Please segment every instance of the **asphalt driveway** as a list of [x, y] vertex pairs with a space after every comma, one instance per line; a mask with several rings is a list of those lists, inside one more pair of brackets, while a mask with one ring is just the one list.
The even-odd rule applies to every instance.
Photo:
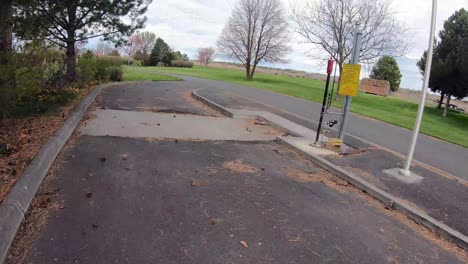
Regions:
[[[205, 79], [187, 76], [176, 75], [185, 80], [185, 86], [193, 89], [206, 88], [220, 90], [239, 96], [243, 98], [243, 103], [237, 105], [240, 108], [250, 104], [255, 104], [256, 108], [262, 108], [289, 119], [297, 119], [297, 122], [311, 129], [316, 129], [316, 123], [319, 118], [321, 108], [320, 104], [302, 99], [268, 91], [225, 82]], [[466, 162], [468, 159], [468, 149], [445, 141], [421, 134], [419, 137], [415, 152], [415, 159], [459, 178], [468, 181], [468, 166]], [[347, 131], [349, 135], [363, 139], [386, 148], [402, 155], [406, 155], [411, 137], [412, 131], [404, 128], [351, 113]], [[229, 107], [235, 108], [236, 104]], [[348, 141], [354, 139], [348, 137]], [[264, 104], [260, 107], [258, 103]]]
[[[257, 140], [210, 140], [208, 130], [203, 140], [179, 138], [176, 130], [190, 130], [176, 126], [173, 135], [158, 136], [158, 130], [154, 129], [151, 136], [135, 137], [133, 131], [121, 136], [77, 134], [69, 143], [56, 164], [56, 169], [41, 188], [33, 207], [12, 248], [7, 263], [341, 263], [464, 263], [466, 254], [453, 245], [440, 239], [400, 214], [386, 209], [378, 202], [296, 153], [278, 144], [268, 137]], [[173, 83], [162, 82], [133, 84], [105, 88], [94, 108], [98, 111], [131, 111], [133, 115], [164, 114], [176, 119], [180, 115], [197, 115], [211, 120], [216, 113], [183, 96], [184, 92], [192, 90], [185, 82]], [[265, 133], [248, 127], [234, 126], [231, 133], [236, 134], [236, 129], [244, 129], [250, 133]], [[92, 126], [95, 115], [91, 111], [81, 126]], [[159, 127], [165, 124], [154, 122], [146, 125]], [[213, 124], [212, 130], [219, 129]]]

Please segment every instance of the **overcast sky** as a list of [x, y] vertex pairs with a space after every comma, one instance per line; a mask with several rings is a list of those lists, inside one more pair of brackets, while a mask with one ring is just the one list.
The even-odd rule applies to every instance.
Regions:
[[[199, 47], [216, 46], [216, 41], [237, 0], [153, 0], [147, 13], [148, 20], [145, 30], [152, 31], [162, 38], [173, 48], [188, 54], [192, 58]], [[398, 60], [404, 76], [402, 86], [414, 89], [420, 89], [420, 77], [414, 61], [419, 58], [427, 46], [429, 31], [431, 0], [393, 0], [393, 8], [397, 13], [397, 18], [406, 23], [412, 34], [408, 36], [412, 41], [413, 45], [406, 57]], [[301, 43], [301, 39], [294, 37], [291, 42], [293, 51], [288, 58], [290, 63], [286, 65], [276, 65], [276, 67], [297, 69], [312, 72], [322, 71], [318, 62], [307, 57], [305, 53], [310, 48], [305, 44]], [[443, 0], [439, 1], [437, 25], [437, 32], [442, 28], [443, 22], [455, 11], [463, 7], [468, 8], [468, 0]], [[290, 2], [302, 2], [315, 0], [283, 0], [286, 7], [290, 6]]]

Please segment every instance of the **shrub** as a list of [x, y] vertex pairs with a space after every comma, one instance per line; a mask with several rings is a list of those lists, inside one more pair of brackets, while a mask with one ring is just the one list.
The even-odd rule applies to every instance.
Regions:
[[97, 72], [95, 59], [93, 53], [90, 51], [88, 51], [80, 57], [77, 64], [78, 75], [82, 83], [87, 83], [94, 80], [96, 76], [96, 70]]
[[134, 59], [133, 64], [130, 65], [134, 66], [143, 66], [143, 64], [141, 60], [135, 60]]
[[30, 100], [37, 96], [41, 91], [45, 85], [41, 81], [41, 77], [39, 72], [31, 69], [27, 67], [21, 67], [16, 70], [16, 95], [17, 101], [21, 101]]
[[96, 59], [95, 64], [96, 68], [95, 77], [96, 80], [106, 81], [110, 78], [106, 69], [109, 67], [104, 60]]
[[[110, 79], [112, 80], [111, 75], [110, 77], [111, 72], [115, 71], [115, 70], [110, 69], [115, 67], [120, 69], [121, 72], [120, 66], [123, 64], [127, 65], [126, 64], [128, 63], [127, 58], [120, 57], [114, 56], [100, 56], [96, 58], [96, 79], [99, 80], [106, 81]], [[113, 76], [116, 77], [117, 75]], [[121, 80], [121, 75], [120, 78]]]
[[121, 65], [133, 65], [135, 61], [132, 57], [121, 57]]
[[172, 60], [170, 64], [173, 67], [191, 68], [193, 67], [194, 63], [192, 62], [180, 60]]
[[[6, 117], [11, 110], [14, 109], [16, 98], [15, 70], [15, 66], [12, 62], [11, 64], [4, 64], [0, 65], [0, 87], [1, 91], [0, 96], [0, 120]], [[0, 56], [4, 56], [1, 53]]]
[[123, 61], [121, 57], [113, 56], [100, 56], [96, 58], [96, 74], [95, 76], [97, 80], [100, 80], [105, 81], [109, 80], [109, 73], [108, 68], [114, 66], [118, 66], [122, 65]]
[[120, 66], [112, 66], [107, 69], [111, 82], [112, 81], [120, 81], [122, 80], [123, 72]]
[[50, 93], [60, 91], [66, 86], [65, 73], [65, 66], [63, 54], [55, 50], [42, 46], [35, 46], [32, 52], [25, 52], [16, 54], [16, 73], [15, 77], [16, 81], [16, 93], [18, 102], [31, 101], [36, 101], [38, 96], [44, 96]]

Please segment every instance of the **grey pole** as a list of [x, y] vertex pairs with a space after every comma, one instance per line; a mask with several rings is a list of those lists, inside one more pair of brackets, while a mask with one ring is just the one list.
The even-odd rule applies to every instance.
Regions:
[[431, 70], [433, 54], [433, 49], [435, 30], [436, 25], [437, 7], [437, 0], [432, 0], [432, 10], [430, 30], [428, 45], [427, 59], [426, 61], [424, 78], [421, 97], [418, 109], [416, 121], [414, 126], [412, 138], [410, 143], [406, 161], [403, 169], [399, 171], [400, 175], [405, 176], [411, 176], [410, 168], [412, 161], [417, 140], [424, 112], [425, 102], [428, 86]]
[[[360, 28], [360, 24], [356, 22], [355, 31], [355, 39], [352, 56], [351, 60], [351, 64], [358, 64], [359, 60], [361, 44], [362, 40], [362, 32]], [[345, 96], [344, 100], [343, 109], [343, 115], [338, 138], [342, 140], [344, 139], [344, 133], [347, 121], [348, 114], [349, 114], [352, 97], [350, 96]]]

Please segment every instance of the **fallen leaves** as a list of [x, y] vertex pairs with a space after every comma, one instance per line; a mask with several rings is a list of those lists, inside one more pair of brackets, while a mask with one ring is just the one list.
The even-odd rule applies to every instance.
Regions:
[[254, 124], [257, 125], [262, 125], [263, 126], [268, 125], [264, 122], [259, 121], [255, 121]]
[[248, 248], [248, 245], [246, 241], [240, 241], [240, 243], [244, 248]]
[[254, 167], [247, 164], [245, 164], [240, 160], [233, 160], [235, 161], [225, 162], [223, 163], [223, 167], [226, 169], [236, 172], [243, 173], [254, 173], [258, 171], [258, 169]]
[[192, 180], [191, 185], [192, 186], [201, 186], [201, 182], [197, 180]]
[[16, 118], [0, 120], [0, 183], [0, 204], [34, 157], [48, 140], [61, 125], [69, 115], [75, 106], [81, 100], [76, 101], [56, 112], [43, 115], [14, 119]]

